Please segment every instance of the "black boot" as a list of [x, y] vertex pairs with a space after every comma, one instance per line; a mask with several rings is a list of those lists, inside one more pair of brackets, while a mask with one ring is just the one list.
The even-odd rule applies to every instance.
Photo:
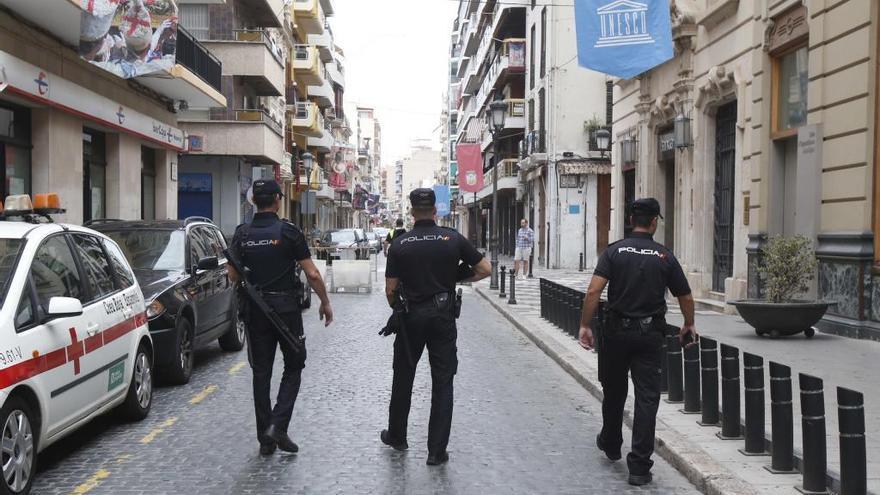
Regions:
[[440, 465], [445, 463], [449, 461], [449, 457], [448, 452], [444, 451], [436, 454], [429, 453], [426, 464], [430, 466], [435, 466]]
[[408, 444], [405, 440], [401, 441], [392, 438], [387, 430], [382, 430], [380, 434], [380, 438], [383, 443], [391, 447], [396, 450], [400, 451], [404, 451], [408, 449]]
[[277, 429], [275, 425], [270, 425], [265, 432], [266, 437], [274, 441], [278, 448], [279, 448], [283, 451], [290, 453], [298, 453], [298, 447], [290, 438], [286, 432], [283, 432]]

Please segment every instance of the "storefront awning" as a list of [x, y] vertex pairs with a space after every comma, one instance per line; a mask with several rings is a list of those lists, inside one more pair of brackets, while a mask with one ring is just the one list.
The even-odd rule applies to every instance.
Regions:
[[586, 160], [579, 160], [575, 161], [557, 162], [557, 166], [559, 174], [564, 175], [604, 175], [611, 174], [612, 166], [610, 162], [604, 161], [599, 162]]

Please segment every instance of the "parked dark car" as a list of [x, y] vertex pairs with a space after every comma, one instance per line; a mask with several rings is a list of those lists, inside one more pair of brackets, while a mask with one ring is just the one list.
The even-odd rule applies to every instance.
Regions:
[[117, 242], [130, 262], [144, 295], [149, 325], [155, 348], [155, 365], [158, 373], [169, 382], [180, 384], [189, 382], [193, 367], [195, 350], [217, 339], [223, 351], [235, 352], [242, 349], [245, 342], [245, 330], [237, 315], [237, 302], [233, 286], [229, 279], [223, 250], [226, 246], [226, 240], [218, 227], [205, 218], [190, 218], [185, 220], [147, 221], [121, 221], [101, 220], [89, 222], [89, 227], [103, 233]]
[[358, 233], [356, 229], [340, 229], [338, 230], [330, 230], [325, 233], [319, 244], [318, 258], [326, 260], [332, 263], [332, 259], [342, 259], [344, 251], [351, 250], [355, 252], [355, 259], [369, 259], [369, 242], [365, 237]]

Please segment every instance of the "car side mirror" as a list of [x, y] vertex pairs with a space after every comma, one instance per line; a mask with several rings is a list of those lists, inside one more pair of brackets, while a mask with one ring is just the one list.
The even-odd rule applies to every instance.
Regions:
[[83, 307], [81, 301], [75, 298], [65, 297], [52, 297], [49, 302], [46, 316], [51, 319], [81, 316], [83, 313]]
[[213, 270], [219, 268], [219, 262], [217, 256], [211, 256], [205, 257], [200, 259], [197, 265], [197, 270]]

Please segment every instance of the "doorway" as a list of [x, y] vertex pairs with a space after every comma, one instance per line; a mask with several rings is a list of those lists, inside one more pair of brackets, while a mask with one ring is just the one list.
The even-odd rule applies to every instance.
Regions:
[[664, 238], [664, 246], [671, 252], [675, 253], [675, 227], [676, 183], [675, 162], [674, 158], [661, 161], [661, 167], [663, 170], [665, 186], [664, 199], [661, 208], [663, 212]]
[[83, 129], [83, 221], [106, 218], [106, 142], [104, 134], [90, 129]]
[[635, 185], [636, 173], [635, 168], [631, 168], [623, 171], [624, 195], [624, 238], [629, 237], [633, 229], [633, 226], [631, 222], [631, 206], [635, 199]]
[[719, 108], [716, 117], [715, 156], [714, 205], [714, 233], [712, 290], [716, 292], [725, 292], [725, 279], [733, 275], [734, 214], [734, 179], [736, 127], [736, 102], [734, 101]]
[[192, 216], [198, 216], [208, 218], [213, 218], [213, 178], [211, 174], [207, 173], [185, 173], [179, 174], [178, 197], [178, 219], [185, 219]]
[[596, 254], [598, 255], [602, 253], [608, 245], [609, 241], [610, 219], [611, 197], [611, 174], [597, 175], [597, 237]]

